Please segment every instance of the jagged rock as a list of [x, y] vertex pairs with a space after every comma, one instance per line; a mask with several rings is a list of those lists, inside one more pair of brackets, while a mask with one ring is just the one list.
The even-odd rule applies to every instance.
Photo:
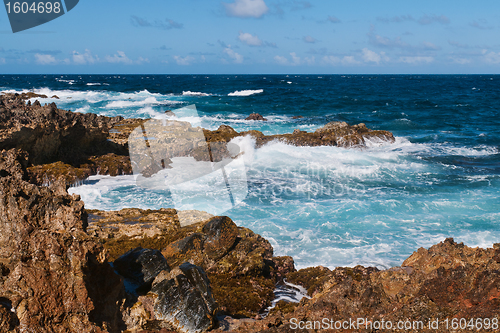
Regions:
[[12, 95], [2, 95], [0, 97], [3, 101], [2, 112], [0, 112], [0, 149], [19, 148], [29, 153], [30, 162], [36, 165], [59, 161], [76, 166], [84, 162], [87, 156], [98, 155], [104, 153], [120, 151], [120, 147], [107, 140], [109, 130], [123, 118], [119, 117], [112, 118], [90, 114], [75, 113], [58, 109], [55, 102], [42, 107], [36, 100], [31, 106], [24, 103], [27, 96], [20, 95], [12, 99]]
[[217, 305], [211, 294], [210, 283], [202, 268], [186, 262], [170, 271], [161, 271], [153, 282], [151, 291], [138, 297], [135, 303], [124, 311], [124, 317], [128, 330], [135, 332], [148, 329], [152, 332], [163, 332], [168, 329], [177, 332], [203, 332], [216, 326], [217, 322], [216, 316], [217, 310]]
[[119, 308], [123, 293], [123, 285], [106, 260], [106, 254], [101, 245], [85, 233], [87, 218], [83, 205], [79, 198], [68, 195], [65, 186], [57, 183], [47, 187], [39, 187], [26, 181], [27, 177], [26, 166], [28, 157], [25, 153], [14, 150], [0, 152], [0, 257], [1, 268], [0, 285], [0, 299], [4, 309], [6, 302], [15, 312], [16, 318], [8, 317], [3, 309], [1, 322], [15, 322], [15, 330], [22, 331], [30, 330], [38, 332], [89, 332], [101, 329], [115, 331], [121, 327]]
[[210, 283], [206, 274], [201, 267], [185, 262], [167, 275], [162, 276], [154, 281], [151, 292], [157, 295], [154, 305], [155, 313], [156, 318], [166, 321], [176, 327], [180, 332], [204, 332], [216, 326], [216, 319], [217, 305], [211, 294]]
[[290, 134], [264, 135], [261, 131], [251, 130], [238, 133], [230, 127], [226, 125], [220, 127], [215, 131], [203, 130], [208, 142], [227, 142], [236, 137], [250, 135], [256, 140], [256, 147], [258, 148], [270, 142], [275, 140], [298, 146], [336, 146], [348, 148], [353, 147], [366, 147], [366, 140], [374, 140], [391, 143], [396, 140], [391, 132], [378, 130], [369, 130], [363, 123], [351, 126], [344, 122], [331, 122], [311, 133], [297, 129]]
[[0, 331], [3, 332], [8, 332], [14, 329], [19, 323], [18, 324], [18, 319], [15, 313], [11, 311], [11, 306], [10, 302], [5, 299], [0, 298]]
[[297, 116], [293, 116], [292, 119], [298, 119], [305, 118], [303, 116], [299, 115]]
[[113, 266], [118, 273], [132, 283], [135, 289], [134, 292], [147, 288], [161, 271], [170, 271], [170, 268], [166, 260], [163, 256], [160, 251], [152, 249], [144, 249], [139, 247], [129, 251], [114, 261]]
[[246, 118], [244, 119], [247, 120], [252, 120], [267, 121], [267, 119], [263, 117], [263, 116], [258, 113], [252, 113]]
[[295, 270], [292, 257], [273, 257], [273, 249], [268, 241], [246, 228], [237, 227], [228, 217], [214, 217], [208, 220], [204, 218], [198, 223], [180, 227], [178, 220], [161, 218], [160, 221], [166, 221], [162, 230], [158, 227], [158, 232], [150, 237], [127, 236], [120, 229], [129, 230], [132, 221], [137, 225], [160, 225], [148, 216], [168, 216], [160, 211], [128, 210], [109, 212], [91, 211], [90, 215], [92, 222], [88, 230], [97, 230], [93, 225], [109, 226], [114, 230], [112, 235], [123, 235], [109, 237], [102, 231], [96, 232], [103, 237], [104, 245], [109, 251], [112, 258], [138, 246], [160, 249], [171, 267], [176, 267], [187, 261], [199, 266], [206, 271], [211, 282], [214, 297], [224, 313], [239, 317], [253, 317], [268, 307], [274, 298], [273, 292], [276, 284], [288, 273]]
[[[393, 329], [394, 332], [425, 332], [450, 331], [453, 318], [469, 320], [479, 318], [500, 319], [500, 245], [488, 249], [472, 248], [456, 243], [450, 238], [428, 249], [422, 248], [415, 252], [401, 266], [381, 271], [375, 268], [357, 266], [353, 268], [337, 268], [332, 271], [321, 267], [304, 269], [287, 275], [287, 280], [304, 286], [312, 297], [310, 300], [304, 299], [297, 305], [289, 309], [282, 308], [272, 312], [265, 320], [234, 324], [237, 332], [254, 332], [258, 331], [279, 332], [290, 332], [293, 318], [303, 321], [303, 326], [326, 317], [334, 321], [343, 321], [349, 318], [367, 318], [373, 321], [382, 321], [395, 323], [408, 321], [422, 323], [419, 329]], [[439, 330], [429, 328], [429, 321], [440, 320]], [[468, 332], [470, 327], [459, 328], [453, 332]], [[450, 326], [447, 330], [444, 326], [446, 318]], [[349, 331], [340, 329], [335, 331], [344, 332]], [[365, 330], [363, 325], [359, 330]]]

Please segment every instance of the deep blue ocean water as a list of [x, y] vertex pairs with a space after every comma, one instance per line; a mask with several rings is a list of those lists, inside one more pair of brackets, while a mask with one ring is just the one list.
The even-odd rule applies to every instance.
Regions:
[[[41, 99], [42, 103], [55, 102], [62, 109], [112, 116], [155, 118], [167, 111], [194, 104], [205, 128], [214, 129], [225, 123], [238, 130], [258, 129], [267, 134], [288, 133], [296, 129], [313, 131], [331, 121], [345, 121], [350, 124], [365, 123], [369, 128], [391, 130], [398, 140], [393, 144], [370, 142], [368, 149], [346, 149], [334, 147], [294, 147], [275, 142], [256, 150], [250, 137], [240, 141], [238, 145], [243, 146], [249, 193], [243, 202], [225, 213], [239, 225], [248, 227], [267, 238], [272, 244], [277, 255], [292, 255], [298, 267], [321, 265], [332, 267], [359, 264], [386, 267], [398, 265], [420, 246], [428, 247], [450, 236], [470, 246], [490, 246], [500, 240], [500, 76], [490, 75], [164, 75], [66, 75], [0, 76], [0, 91], [33, 91], [50, 96], [57, 95], [60, 99]], [[113, 210], [129, 207], [152, 208], [173, 207], [172, 198], [163, 192], [136, 187], [133, 176], [94, 176], [88, 184], [72, 188], [70, 192], [81, 194], [87, 208]], [[267, 122], [247, 121], [243, 119], [253, 112], [257, 112], [268, 118]]]

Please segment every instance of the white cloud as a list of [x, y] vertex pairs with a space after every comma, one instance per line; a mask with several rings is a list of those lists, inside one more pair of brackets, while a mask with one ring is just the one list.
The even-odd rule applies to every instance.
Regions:
[[497, 53], [492, 51], [491, 52], [487, 52], [487, 50], [483, 50], [482, 52], [484, 61], [487, 63], [492, 64], [499, 64], [500, 62], [500, 52]]
[[136, 62], [137, 64], [148, 63], [150, 62], [148, 58], [139, 57]]
[[288, 59], [283, 56], [276, 55], [274, 58], [275, 61], [279, 64], [284, 65], [288, 65]]
[[178, 65], [184, 65], [182, 66], [190, 65], [195, 59], [194, 57], [190, 56], [183, 57], [179, 56], [175, 55], [177, 56], [173, 56], [174, 59]]
[[125, 53], [122, 51], [117, 51], [117, 54], [116, 54], [112, 56], [107, 55], [105, 58], [106, 61], [112, 63], [120, 63], [129, 64], [133, 63], [133, 61], [127, 57]]
[[283, 56], [276, 55], [274, 58], [275, 62], [281, 65], [287, 65], [296, 66], [302, 64], [306, 64], [311, 65], [315, 63], [315, 58], [314, 56], [310, 57], [306, 57], [302, 60], [295, 52], [291, 52], [290, 55], [291, 59], [289, 59]]
[[290, 55], [291, 55], [293, 64], [296, 65], [300, 64], [300, 59], [301, 61], [300, 57], [297, 56], [295, 52], [291, 52]]
[[389, 59], [385, 54], [385, 52], [383, 52], [377, 53], [367, 48], [363, 48], [362, 53], [362, 57], [364, 62], [372, 62], [378, 64], [382, 61], [388, 61]]
[[354, 56], [344, 56], [341, 61], [343, 65], [355, 65], [360, 64], [360, 62], [356, 60], [355, 60]]
[[225, 53], [232, 59], [234, 63], [242, 63], [243, 61], [243, 56], [230, 48], [230, 45], [223, 50], [224, 54]]
[[322, 63], [328, 65], [338, 65], [340, 64], [348, 66], [351, 65], [357, 65], [362, 63], [358, 61], [353, 57], [355, 56], [346, 56], [342, 57], [342, 58], [330, 55], [331, 56], [324, 56], [322, 59]]
[[226, 9], [226, 13], [228, 16], [243, 17], [251, 17], [258, 18], [267, 13], [269, 9], [263, 0], [235, 0], [235, 3], [223, 3]]
[[338, 65], [341, 61], [342, 60], [338, 57], [334, 56], [325, 56], [322, 58], [322, 62], [325, 64], [334, 65]]
[[57, 62], [54, 56], [47, 54], [43, 54], [37, 53], [34, 55], [37, 63], [42, 65], [53, 64]]
[[425, 40], [422, 44], [422, 48], [425, 50], [439, 50], [442, 48], [430, 42], [426, 42]]
[[251, 33], [246, 33], [240, 32], [238, 38], [241, 41], [246, 44], [250, 46], [262, 46], [263, 44], [262, 40], [259, 39], [258, 36], [249, 34]]
[[303, 41], [307, 43], [315, 43], [317, 40], [311, 36], [309, 35], [303, 37]]
[[401, 57], [399, 58], [400, 62], [401, 62], [414, 65], [417, 64], [426, 63], [430, 63], [434, 61], [434, 58], [429, 56], [408, 56], [404, 57]]
[[309, 57], [305, 57], [304, 59], [304, 63], [305, 63], [309, 65], [313, 65], [315, 62], [315, 57], [313, 56]]
[[94, 57], [90, 51], [91, 50], [86, 49], [84, 53], [80, 53], [76, 51], [73, 51], [73, 62], [77, 64], [92, 64], [100, 60], [98, 58], [97, 56]]

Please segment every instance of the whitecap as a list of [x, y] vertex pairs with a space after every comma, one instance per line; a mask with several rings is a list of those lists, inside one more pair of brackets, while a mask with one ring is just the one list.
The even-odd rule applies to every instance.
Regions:
[[211, 94], [200, 92], [184, 91], [182, 93], [183, 96], [211, 96]]
[[246, 90], [236, 91], [228, 94], [228, 96], [248, 96], [256, 94], [263, 93], [264, 90], [263, 89], [260, 89], [256, 90]]

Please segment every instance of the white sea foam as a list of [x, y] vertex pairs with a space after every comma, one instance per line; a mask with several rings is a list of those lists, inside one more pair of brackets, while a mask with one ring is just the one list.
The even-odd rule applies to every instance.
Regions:
[[161, 103], [154, 97], [148, 97], [143, 100], [134, 101], [124, 100], [113, 101], [107, 104], [106, 107], [109, 108], [125, 108], [141, 106], [146, 105], [157, 105]]
[[236, 91], [228, 94], [228, 96], [248, 96], [256, 94], [263, 93], [264, 91], [263, 89], [260, 89], [256, 90], [246, 90]]
[[183, 96], [211, 96], [211, 94], [200, 92], [184, 91], [182, 93]]

